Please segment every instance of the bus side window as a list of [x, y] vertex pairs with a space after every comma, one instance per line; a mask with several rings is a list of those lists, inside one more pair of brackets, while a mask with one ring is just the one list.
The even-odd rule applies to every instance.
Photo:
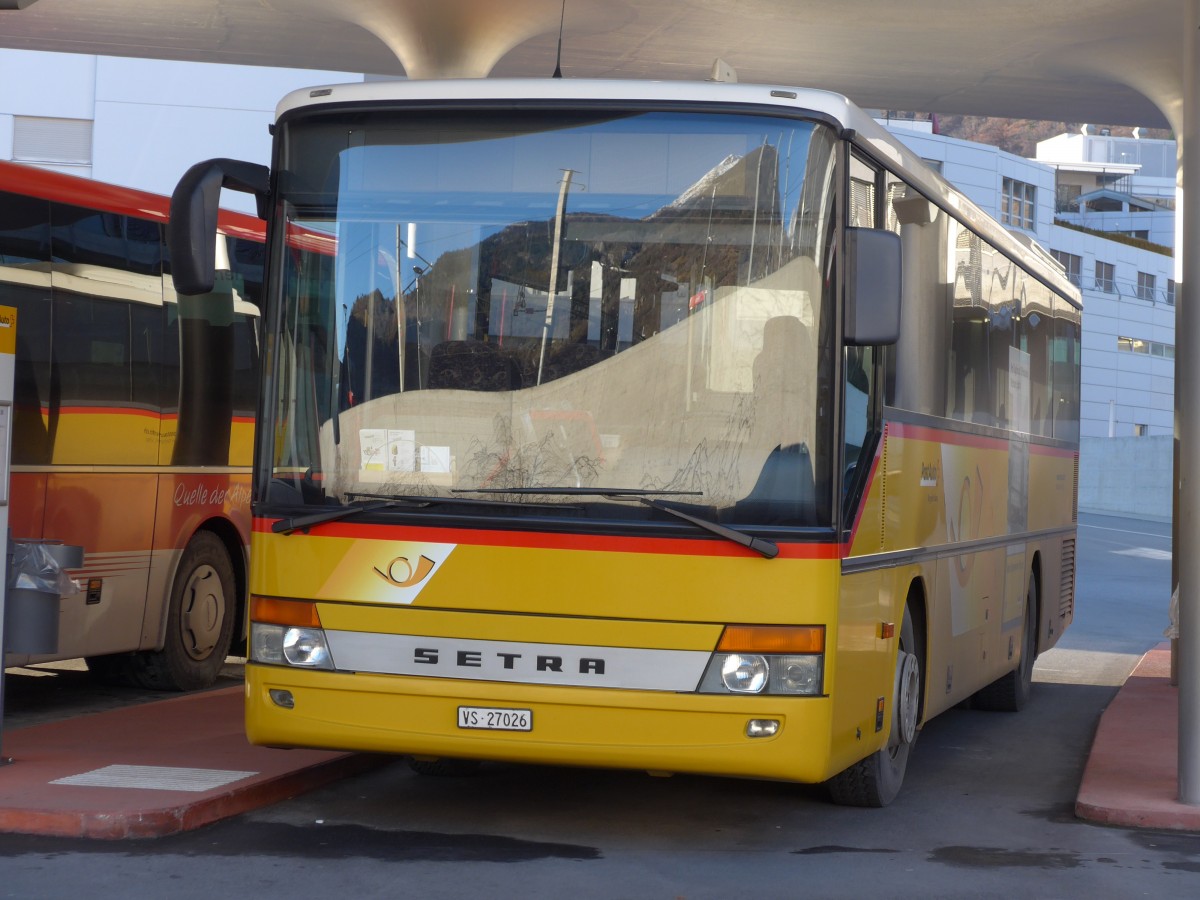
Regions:
[[49, 205], [47, 201], [0, 191], [0, 287], [4, 304], [18, 309], [13, 413], [12, 462], [18, 464], [48, 463], [51, 457], [52, 423], [48, 421], [51, 391], [50, 348], [51, 301]]
[[844, 445], [843, 495], [849, 500], [862, 474], [869, 466], [868, 454], [873, 450], [872, 436], [874, 431], [875, 362], [879, 354], [879, 347], [850, 347], [845, 349]]

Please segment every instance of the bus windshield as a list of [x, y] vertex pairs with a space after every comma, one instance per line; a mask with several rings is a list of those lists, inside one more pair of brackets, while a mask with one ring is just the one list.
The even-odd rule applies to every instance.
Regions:
[[694, 112], [491, 108], [314, 113], [282, 123], [278, 191], [276, 334], [261, 451], [260, 499], [297, 505], [344, 504], [370, 497], [479, 498], [479, 505], [455, 505], [456, 514], [496, 514], [496, 499], [518, 499], [546, 514], [639, 519], [654, 516], [654, 504], [628, 502], [640, 491], [727, 523], [767, 527], [830, 526], [834, 501], [833, 448], [835, 133], [823, 123], [780, 116]]

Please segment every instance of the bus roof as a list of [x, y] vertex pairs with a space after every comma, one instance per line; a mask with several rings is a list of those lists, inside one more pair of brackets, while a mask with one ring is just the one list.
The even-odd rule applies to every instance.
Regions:
[[832, 92], [777, 85], [704, 82], [570, 79], [475, 79], [378, 81], [314, 87], [291, 92], [282, 99], [276, 108], [276, 120], [303, 110], [346, 105], [386, 105], [390, 103], [441, 101], [485, 104], [490, 101], [537, 101], [582, 102], [615, 101], [741, 105], [750, 107], [813, 112], [853, 132], [851, 139], [889, 168], [901, 174], [919, 190], [1005, 254], [1021, 261], [1025, 268], [1081, 308], [1080, 291], [1066, 277], [1051, 255], [1040, 248], [1031, 249], [1028, 237], [1017, 238], [967, 198], [845, 96]]

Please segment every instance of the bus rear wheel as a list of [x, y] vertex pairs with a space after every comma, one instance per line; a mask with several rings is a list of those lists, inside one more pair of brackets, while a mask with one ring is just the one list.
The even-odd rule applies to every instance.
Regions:
[[1031, 574], [1028, 584], [1022, 641], [1021, 657], [1016, 668], [980, 690], [972, 698], [972, 707], [978, 710], [1012, 712], [1020, 711], [1028, 702], [1032, 694], [1033, 669], [1037, 654], [1038, 621], [1038, 596], [1036, 578]]
[[827, 784], [832, 801], [841, 805], [863, 807], [886, 807], [897, 796], [902, 785], [910, 753], [917, 737], [922, 689], [921, 666], [911, 614], [906, 607], [902, 624], [896, 662], [891, 731], [887, 745], [829, 780]]
[[231, 561], [223, 543], [211, 532], [198, 532], [183, 552], [169, 598], [165, 642], [161, 650], [88, 658], [89, 669], [102, 680], [167, 691], [190, 691], [209, 687], [214, 683], [229, 652], [236, 608], [236, 582]]

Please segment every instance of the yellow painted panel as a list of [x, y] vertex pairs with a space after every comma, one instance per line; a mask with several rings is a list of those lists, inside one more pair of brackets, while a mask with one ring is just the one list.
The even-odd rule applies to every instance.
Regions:
[[321, 603], [318, 608], [322, 626], [329, 629], [388, 634], [405, 634], [472, 639], [537, 642], [657, 649], [713, 650], [723, 627], [718, 625], [546, 616], [457, 612], [412, 608], [392, 608], [351, 604]]
[[[432, 608], [596, 616], [606, 618], [725, 623], [821, 623], [829, 621], [840, 571], [839, 560], [694, 556], [681, 554], [448, 543], [430, 540], [387, 540], [302, 534], [283, 535], [261, 532], [253, 535], [251, 578], [254, 593], [293, 598]], [[428, 531], [429, 536], [463, 537], [471, 533]]]

